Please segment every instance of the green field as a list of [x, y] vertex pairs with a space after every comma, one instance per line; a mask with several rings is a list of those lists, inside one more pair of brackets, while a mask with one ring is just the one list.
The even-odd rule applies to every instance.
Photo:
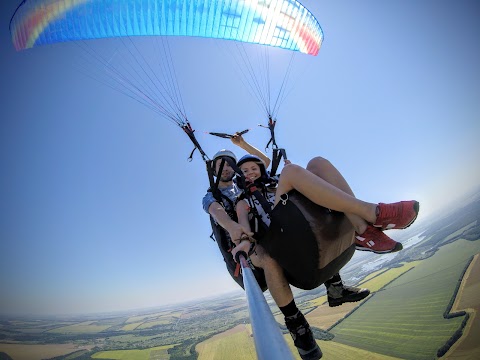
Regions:
[[173, 311], [165, 311], [161, 312], [132, 317], [128, 318], [125, 322], [126, 324], [133, 323], [141, 323], [164, 317], [179, 317], [183, 314], [182, 313], [181, 311], [171, 312]]
[[120, 347], [122, 347], [129, 344], [146, 342], [157, 337], [158, 337], [158, 335], [146, 336], [140, 336], [132, 334], [127, 334], [129, 335], [123, 335], [111, 336], [107, 338], [110, 343], [118, 345]]
[[91, 333], [97, 333], [105, 330], [111, 327], [113, 324], [108, 324], [101, 323], [101, 324], [95, 321], [88, 321], [77, 324], [71, 325], [50, 330], [50, 332], [55, 333], [76, 333], [80, 334]]
[[161, 325], [171, 324], [176, 319], [170, 318], [165, 318], [154, 321], [146, 322], [145, 322], [136, 327], [138, 329], [148, 329], [156, 326]]
[[334, 341], [348, 345], [396, 357], [411, 359], [431, 359], [435, 357], [437, 351], [452, 335], [459, 327], [464, 317], [444, 319], [443, 315], [453, 294], [458, 281], [471, 255], [480, 252], [480, 241], [473, 242], [461, 240], [441, 248], [434, 256], [419, 263], [416, 267], [388, 285], [384, 290], [380, 291], [368, 301], [357, 311], [331, 330], [335, 336]]
[[[480, 253], [480, 239], [480, 227], [477, 223], [480, 208], [464, 209], [444, 220], [430, 226], [425, 239], [414, 248], [405, 250], [379, 270], [366, 276], [359, 285], [370, 289], [374, 293], [362, 302], [347, 304], [339, 308], [329, 308], [323, 291], [298, 295], [296, 304], [306, 315], [320, 338], [319, 329], [327, 329], [337, 323], [330, 331], [335, 337], [330, 341], [317, 340], [326, 359], [370, 359], [375, 360], [398, 359], [434, 359], [438, 349], [442, 347], [460, 327], [464, 317], [458, 317], [448, 320], [443, 317], [467, 263], [473, 254]], [[197, 349], [200, 360], [255, 359], [255, 352], [244, 294], [238, 293], [229, 296], [141, 311], [60, 317], [25, 317], [0, 319], [0, 350], [17, 359], [50, 358], [63, 355], [66, 360], [81, 355], [84, 359], [93, 354], [94, 359], [164, 360], [194, 358], [193, 348]], [[279, 324], [283, 324], [283, 315], [274, 304], [272, 308]], [[297, 359], [299, 359], [289, 334], [284, 334]], [[471, 343], [477, 340], [470, 332]], [[440, 248], [447, 240], [452, 242]], [[271, 297], [267, 296], [269, 303], [273, 304]]]
[[170, 345], [168, 346], [163, 346], [140, 350], [123, 350], [103, 351], [92, 355], [92, 358], [97, 359], [124, 360], [166, 360], [170, 359], [169, 353], [168, 355], [167, 350], [175, 345]]
[[137, 322], [135, 323], [130, 323], [126, 325], [121, 328], [122, 331], [129, 331], [134, 330], [140, 326], [144, 322]]
[[[239, 331], [233, 332], [227, 331], [203, 342], [197, 345], [196, 349], [199, 354], [198, 360], [224, 360], [228, 359], [243, 360], [249, 360], [256, 359], [256, 355], [254, 343], [249, 331]], [[396, 358], [381, 354], [374, 353], [367, 350], [358, 349], [342, 344], [331, 341], [317, 341], [322, 350], [325, 359], [331, 359], [354, 360], [362, 359], [377, 360], [395, 360]], [[301, 360], [290, 335], [283, 335], [288, 344], [296, 360]]]

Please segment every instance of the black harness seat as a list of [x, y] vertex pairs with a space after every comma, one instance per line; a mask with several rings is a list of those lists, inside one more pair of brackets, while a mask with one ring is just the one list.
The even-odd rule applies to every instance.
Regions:
[[278, 203], [271, 213], [271, 224], [267, 233], [259, 242], [264, 248], [279, 264], [283, 269], [289, 283], [297, 288], [308, 290], [316, 288], [339, 272], [341, 268], [347, 264], [355, 252], [354, 235], [354, 230], [350, 222], [343, 213], [332, 211], [314, 203], [297, 191], [293, 190], [288, 193], [288, 199]]

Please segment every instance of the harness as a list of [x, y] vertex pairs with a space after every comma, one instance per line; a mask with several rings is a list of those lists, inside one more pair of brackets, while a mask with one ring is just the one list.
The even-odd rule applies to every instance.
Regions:
[[[182, 128], [194, 145], [194, 149], [191, 151], [188, 161], [192, 161], [195, 150], [199, 151], [205, 164], [209, 180], [209, 188], [207, 191], [212, 193], [215, 200], [224, 208], [227, 213], [234, 221], [238, 220], [234, 210], [236, 204], [219, 190], [218, 186], [221, 179], [218, 175], [215, 180], [215, 173], [214, 162], [208, 158], [195, 137], [193, 127], [187, 122]], [[227, 269], [237, 283], [243, 288], [243, 277], [239, 276], [240, 272], [240, 264], [234, 262], [233, 258], [230, 254], [234, 246], [234, 244], [224, 229], [219, 226], [211, 216], [210, 218], [212, 230], [210, 238], [217, 243], [224, 259], [227, 265]], [[257, 182], [248, 184], [242, 172], [233, 160], [228, 157], [222, 157], [218, 173], [221, 173], [227, 162], [236, 174], [235, 181], [238, 187], [243, 190], [242, 195], [249, 200], [250, 205], [253, 195], [260, 202], [263, 209], [268, 214], [272, 211], [271, 206], [260, 191], [265, 189], [265, 184]], [[271, 138], [267, 146], [272, 143], [274, 147], [273, 152], [272, 166], [270, 186], [275, 186], [278, 180], [273, 177], [283, 155], [286, 160], [286, 154], [284, 149], [279, 149], [274, 138], [274, 130], [275, 122], [270, 117], [269, 128], [271, 132]], [[266, 231], [267, 227], [256, 210], [256, 207], [251, 205], [252, 218], [254, 227], [257, 233]], [[268, 287], [265, 280], [263, 269], [255, 268], [251, 262], [250, 258], [246, 259], [253, 271], [254, 275], [263, 291], [265, 291]], [[234, 135], [219, 133], [209, 133], [223, 138], [232, 138]], [[254, 252], [256, 243], [252, 242], [248, 256]], [[237, 134], [241, 135], [247, 133], [249, 128]]]
[[[209, 160], [206, 164], [207, 172], [208, 174], [210, 187], [208, 188], [207, 192], [211, 192], [216, 201], [223, 206], [225, 210], [230, 217], [236, 221], [236, 214], [233, 210], [235, 208], [234, 203], [231, 199], [224, 195], [218, 188], [220, 177], [217, 177], [217, 180], [215, 182], [213, 163], [214, 162]], [[226, 161], [224, 157], [221, 161], [219, 172], [223, 171], [223, 168]], [[231, 210], [227, 211], [226, 207], [223, 205], [225, 200], [229, 204], [228, 208]]]
[[[235, 181], [238, 187], [244, 191], [237, 201], [243, 199], [247, 200], [251, 209], [252, 217], [251, 225], [256, 237], [259, 238], [265, 233], [268, 227], [264, 222], [258, 212], [254, 203], [253, 197], [259, 202], [263, 210], [266, 214], [270, 214], [272, 210], [272, 206], [267, 200], [264, 195], [268, 189], [275, 188], [278, 182], [277, 170], [282, 158], [287, 160], [286, 150], [278, 147], [275, 138], [275, 131], [276, 121], [270, 116], [267, 126], [259, 125], [270, 130], [270, 138], [265, 149], [272, 145], [272, 159], [270, 175], [266, 178], [260, 179], [253, 182], [247, 181], [239, 167], [229, 158], [222, 158], [219, 170], [220, 174], [226, 161], [236, 173]], [[210, 187], [208, 191], [212, 192], [215, 199], [223, 206], [224, 204], [223, 200], [227, 201], [230, 209], [234, 209], [235, 204], [218, 190], [218, 186], [220, 177], [215, 180], [214, 173], [214, 165], [212, 160], [207, 166], [207, 171], [209, 178]], [[234, 136], [226, 133], [214, 133], [208, 133], [218, 137], [230, 139]], [[235, 211], [226, 211], [233, 220], [238, 221]], [[248, 132], [249, 128], [237, 134], [242, 135]]]
[[250, 209], [250, 213], [252, 214], [252, 218], [250, 222], [252, 230], [254, 233], [254, 237], [258, 240], [262, 238], [265, 234], [268, 228], [267, 224], [263, 220], [256, 207], [254, 200], [255, 199], [259, 202], [261, 207], [266, 214], [270, 214], [272, 211], [272, 206], [267, 200], [265, 195], [267, 192], [267, 186], [262, 182], [258, 180], [252, 183], [250, 181], [237, 200], [240, 201], [244, 199], [248, 202]]
[[[209, 178], [210, 187], [207, 192], [211, 192], [216, 201], [223, 207], [226, 212], [234, 221], [238, 220], [234, 210], [236, 204], [229, 198], [220, 191], [218, 187], [221, 176], [217, 176], [216, 181], [214, 175], [214, 161], [207, 161], [207, 171]], [[214, 222], [211, 216], [212, 233], [209, 237], [221, 245], [221, 250], [225, 250], [230, 254], [235, 245], [224, 229], [221, 229], [219, 225]], [[239, 187], [245, 187], [245, 177], [234, 161], [228, 157], [222, 157], [218, 172], [220, 174], [223, 170], [225, 163], [228, 163], [239, 177], [238, 178]], [[233, 273], [234, 278], [238, 279], [239, 277], [241, 267], [239, 263], [235, 263], [235, 269]], [[255, 250], [256, 242], [250, 237], [251, 245], [247, 255], [253, 254]], [[250, 257], [247, 260], [253, 271], [255, 268], [251, 262]], [[229, 205], [227, 210], [224, 200]], [[218, 237], [218, 230], [222, 233]], [[224, 240], [228, 238], [228, 243]], [[215, 230], [217, 230], [217, 234], [215, 234]]]
[[[272, 226], [268, 230], [268, 235], [260, 239], [263, 247], [278, 263], [283, 270], [289, 283], [298, 288], [306, 290], [314, 289], [337, 273], [351, 258], [355, 250], [354, 237], [354, 229], [342, 213], [331, 212], [326, 209], [315, 204], [297, 192], [290, 192], [281, 196], [279, 200], [283, 205], [274, 214], [263, 194], [278, 183], [277, 169], [282, 157], [286, 158], [285, 149], [279, 149], [274, 138], [275, 121], [270, 118], [269, 127], [272, 138], [268, 142], [267, 147], [272, 143], [273, 151], [272, 170], [269, 177], [264, 177], [253, 183], [248, 183], [243, 175], [232, 159], [227, 157], [222, 159], [219, 167], [221, 172], [226, 162], [237, 172], [236, 183], [243, 191], [242, 196], [250, 202], [254, 196], [267, 214], [272, 214]], [[237, 264], [231, 255], [232, 243], [225, 230], [210, 217], [213, 233], [211, 237], [217, 244], [226, 264], [227, 269], [234, 280], [244, 289], [243, 277], [240, 273]], [[215, 180], [213, 162], [207, 158], [196, 141], [191, 127], [187, 126], [184, 129], [195, 145], [190, 158], [196, 149], [201, 153], [206, 165], [210, 186], [209, 190], [220, 204], [233, 210], [235, 204], [218, 189], [220, 178]], [[268, 288], [262, 268], [254, 268], [250, 262], [255, 277], [263, 292]], [[260, 224], [261, 219], [254, 204], [250, 207], [254, 218]], [[291, 239], [299, 240], [298, 245], [291, 247]], [[235, 220], [235, 213], [228, 211], [229, 215]]]

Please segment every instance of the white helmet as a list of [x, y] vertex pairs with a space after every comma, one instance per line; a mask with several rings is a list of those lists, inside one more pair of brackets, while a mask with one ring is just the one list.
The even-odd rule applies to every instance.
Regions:
[[228, 157], [232, 159], [236, 164], [237, 160], [237, 159], [235, 155], [232, 151], [225, 149], [221, 149], [223, 150], [219, 150], [214, 156], [212, 160], [215, 165], [217, 159], [219, 159], [223, 157]]

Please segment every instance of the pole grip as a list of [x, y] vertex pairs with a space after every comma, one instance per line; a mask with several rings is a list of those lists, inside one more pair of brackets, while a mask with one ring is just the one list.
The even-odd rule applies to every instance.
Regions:
[[242, 261], [241, 260], [240, 256], [242, 256], [245, 261], [248, 257], [248, 256], [244, 251], [240, 251], [236, 253], [235, 258], [236, 262], [241, 264]]

